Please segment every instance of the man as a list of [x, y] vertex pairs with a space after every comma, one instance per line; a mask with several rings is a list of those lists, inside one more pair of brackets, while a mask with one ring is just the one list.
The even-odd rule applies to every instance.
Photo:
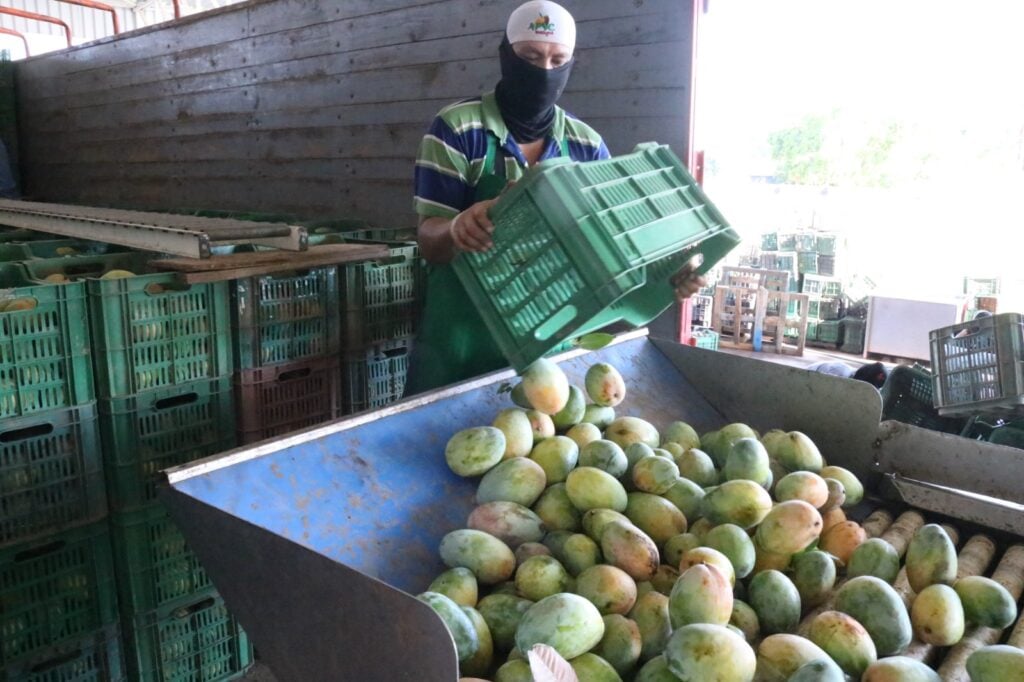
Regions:
[[[568, 83], [576, 40], [575, 20], [565, 8], [547, 0], [530, 0], [512, 12], [499, 50], [501, 78], [494, 91], [441, 109], [421, 143], [416, 164], [414, 207], [420, 218], [418, 237], [421, 254], [429, 263], [426, 303], [410, 366], [406, 396], [502, 368], [507, 365], [449, 263], [459, 251], [484, 251], [492, 247], [491, 234], [494, 227], [486, 213], [506, 185], [520, 178], [528, 166], [553, 157], [566, 156], [577, 162], [608, 158], [609, 152], [597, 131], [555, 105]], [[686, 268], [672, 280], [680, 299], [693, 294], [703, 285], [703, 278]]]
[[887, 378], [888, 372], [883, 363], [877, 362], [868, 364], [855, 368], [843, 362], [835, 361], [823, 361], [807, 366], [808, 370], [831, 375], [868, 382], [880, 391]]

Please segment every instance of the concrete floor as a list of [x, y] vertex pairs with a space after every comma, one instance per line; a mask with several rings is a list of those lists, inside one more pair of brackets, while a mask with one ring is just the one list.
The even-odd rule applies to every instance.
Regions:
[[[826, 361], [841, 361], [856, 367], [869, 362], [860, 356], [841, 353], [835, 350], [805, 347], [804, 356], [799, 356], [769, 352], [756, 352], [722, 347], [721, 351], [771, 362], [789, 365], [795, 367], [805, 367], [817, 362]], [[269, 668], [258, 661], [242, 679], [246, 682], [277, 682]]]

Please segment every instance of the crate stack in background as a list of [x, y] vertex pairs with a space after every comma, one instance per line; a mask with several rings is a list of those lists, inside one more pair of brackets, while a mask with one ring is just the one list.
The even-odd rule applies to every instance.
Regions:
[[800, 292], [808, 295], [808, 320], [807, 343], [834, 348], [841, 343], [841, 327], [840, 320], [844, 307], [842, 283], [838, 278], [809, 274], [803, 274], [800, 278]]
[[[14, 249], [7, 249], [0, 267], [0, 681], [5, 682], [53, 682], [125, 679], [100, 439], [100, 429], [90, 356], [94, 343], [90, 333], [85, 283], [56, 286], [34, 281]], [[32, 233], [2, 231], [0, 245], [34, 237]]]

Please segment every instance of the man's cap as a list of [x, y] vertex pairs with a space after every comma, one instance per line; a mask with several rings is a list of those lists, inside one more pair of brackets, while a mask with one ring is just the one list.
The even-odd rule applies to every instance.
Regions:
[[506, 30], [506, 34], [510, 43], [526, 41], [536, 41], [561, 44], [574, 50], [576, 39], [576, 25], [572, 16], [563, 6], [548, 0], [530, 0], [513, 11], [509, 18]]

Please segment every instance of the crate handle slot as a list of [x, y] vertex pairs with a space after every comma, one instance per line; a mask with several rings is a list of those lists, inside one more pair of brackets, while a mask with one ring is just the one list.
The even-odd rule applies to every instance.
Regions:
[[198, 612], [214, 606], [216, 604], [216, 600], [211, 596], [191, 605], [177, 609], [172, 613], [173, 617], [179, 620], [185, 619]]
[[400, 357], [406, 354], [408, 349], [406, 348], [395, 348], [393, 349], [384, 350], [382, 354], [384, 358], [389, 359]]
[[534, 332], [534, 336], [537, 340], [542, 341], [548, 340], [556, 333], [576, 318], [578, 311], [574, 305], [569, 305], [564, 307], [543, 324]]
[[198, 399], [198, 395], [195, 391], [177, 396], [157, 400], [154, 404], [154, 408], [158, 410], [168, 409], [178, 407], [196, 402]]
[[53, 432], [54, 428], [53, 424], [49, 423], [43, 423], [23, 428], [4, 432], [0, 436], [0, 443], [11, 443], [36, 437], [48, 435]]
[[60, 270], [50, 274], [62, 274], [66, 276], [78, 276], [102, 273], [105, 269], [104, 263], [79, 263], [77, 264], [69, 264], [65, 266]]
[[179, 282], [174, 284], [170, 283], [163, 283], [151, 282], [143, 288], [144, 293], [150, 296], [157, 296], [167, 294], [179, 293], [188, 291], [192, 288], [191, 284]]
[[20, 296], [18, 297], [12, 297], [1, 301], [5, 305], [18, 301], [31, 301], [33, 305], [29, 308], [12, 310], [4, 310], [3, 313], [7, 313], [24, 312], [34, 310], [38, 304], [38, 299], [30, 296]]
[[43, 556], [57, 552], [64, 548], [67, 544], [66, 540], [56, 540], [46, 544], [23, 551], [16, 554], [14, 559], [15, 563], [33, 560]]
[[278, 377], [278, 381], [285, 382], [294, 380], [304, 378], [310, 375], [312, 371], [312, 369], [308, 367], [303, 368], [299, 368], [281, 373]]
[[44, 673], [60, 667], [77, 659], [82, 656], [82, 649], [79, 647], [60, 656], [48, 660], [35, 665], [31, 669], [31, 673]]

